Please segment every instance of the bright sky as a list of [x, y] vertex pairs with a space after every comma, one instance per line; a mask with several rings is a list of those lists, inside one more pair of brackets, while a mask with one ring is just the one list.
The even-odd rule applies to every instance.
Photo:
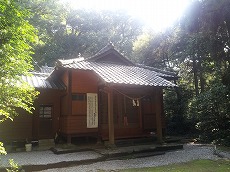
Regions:
[[131, 15], [143, 21], [146, 26], [151, 28], [156, 31], [160, 31], [164, 29], [173, 24], [174, 21], [180, 17], [185, 10], [191, 0], [61, 0], [70, 2], [72, 7], [78, 9], [78, 8], [100, 10], [121, 10], [119, 9], [125, 10]]

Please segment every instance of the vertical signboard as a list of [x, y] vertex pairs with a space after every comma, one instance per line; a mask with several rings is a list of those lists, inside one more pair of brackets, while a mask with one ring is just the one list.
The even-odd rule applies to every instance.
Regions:
[[97, 128], [98, 126], [98, 102], [97, 93], [87, 93], [87, 128]]

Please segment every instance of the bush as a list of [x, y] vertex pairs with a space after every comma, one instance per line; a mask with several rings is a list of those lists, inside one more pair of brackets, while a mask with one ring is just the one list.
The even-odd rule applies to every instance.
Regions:
[[166, 125], [167, 134], [172, 135], [192, 135], [197, 132], [195, 128], [196, 120], [193, 119], [195, 118], [191, 118], [187, 115], [188, 113], [188, 105], [190, 101], [192, 95], [191, 90], [187, 90], [182, 87], [178, 88], [174, 89], [176, 90], [166, 90], [164, 96], [164, 109], [166, 116], [166, 121], [167, 127]]
[[191, 109], [193, 112], [197, 117], [199, 121], [196, 126], [200, 131], [200, 140], [204, 142], [215, 142], [226, 146], [230, 146], [230, 135], [229, 137], [230, 129], [230, 93], [229, 88], [221, 84], [215, 84], [210, 90], [203, 93], [192, 101]]

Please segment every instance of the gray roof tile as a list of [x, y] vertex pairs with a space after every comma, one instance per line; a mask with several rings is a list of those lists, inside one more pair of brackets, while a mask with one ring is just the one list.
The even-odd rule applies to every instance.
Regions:
[[149, 70], [154, 71], [158, 73], [158, 76], [164, 77], [173, 78], [177, 79], [178, 77], [176, 73], [171, 72], [163, 70], [153, 67], [148, 66], [141, 64], [135, 64], [138, 66], [142, 68], [148, 69]]
[[148, 69], [136, 66], [130, 66], [120, 65], [114, 64], [102, 63], [87, 61], [80, 61], [78, 62], [68, 63], [64, 63], [60, 66], [62, 66], [65, 68], [77, 69], [88, 70], [94, 71], [101, 79], [107, 83], [121, 84], [136, 85], [150, 86], [171, 87], [175, 87], [176, 85], [165, 79], [161, 77], [159, 73]]
[[59, 81], [49, 80], [47, 79], [49, 75], [42, 73], [33, 73], [29, 76], [22, 76], [23, 81], [27, 82], [29, 85], [36, 88], [51, 89], [65, 90], [66, 89], [65, 85], [61, 82]]

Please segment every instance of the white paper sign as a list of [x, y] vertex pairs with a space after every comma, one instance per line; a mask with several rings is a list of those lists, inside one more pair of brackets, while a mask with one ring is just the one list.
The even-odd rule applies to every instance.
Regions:
[[87, 128], [97, 128], [98, 126], [98, 102], [97, 93], [87, 93]]

